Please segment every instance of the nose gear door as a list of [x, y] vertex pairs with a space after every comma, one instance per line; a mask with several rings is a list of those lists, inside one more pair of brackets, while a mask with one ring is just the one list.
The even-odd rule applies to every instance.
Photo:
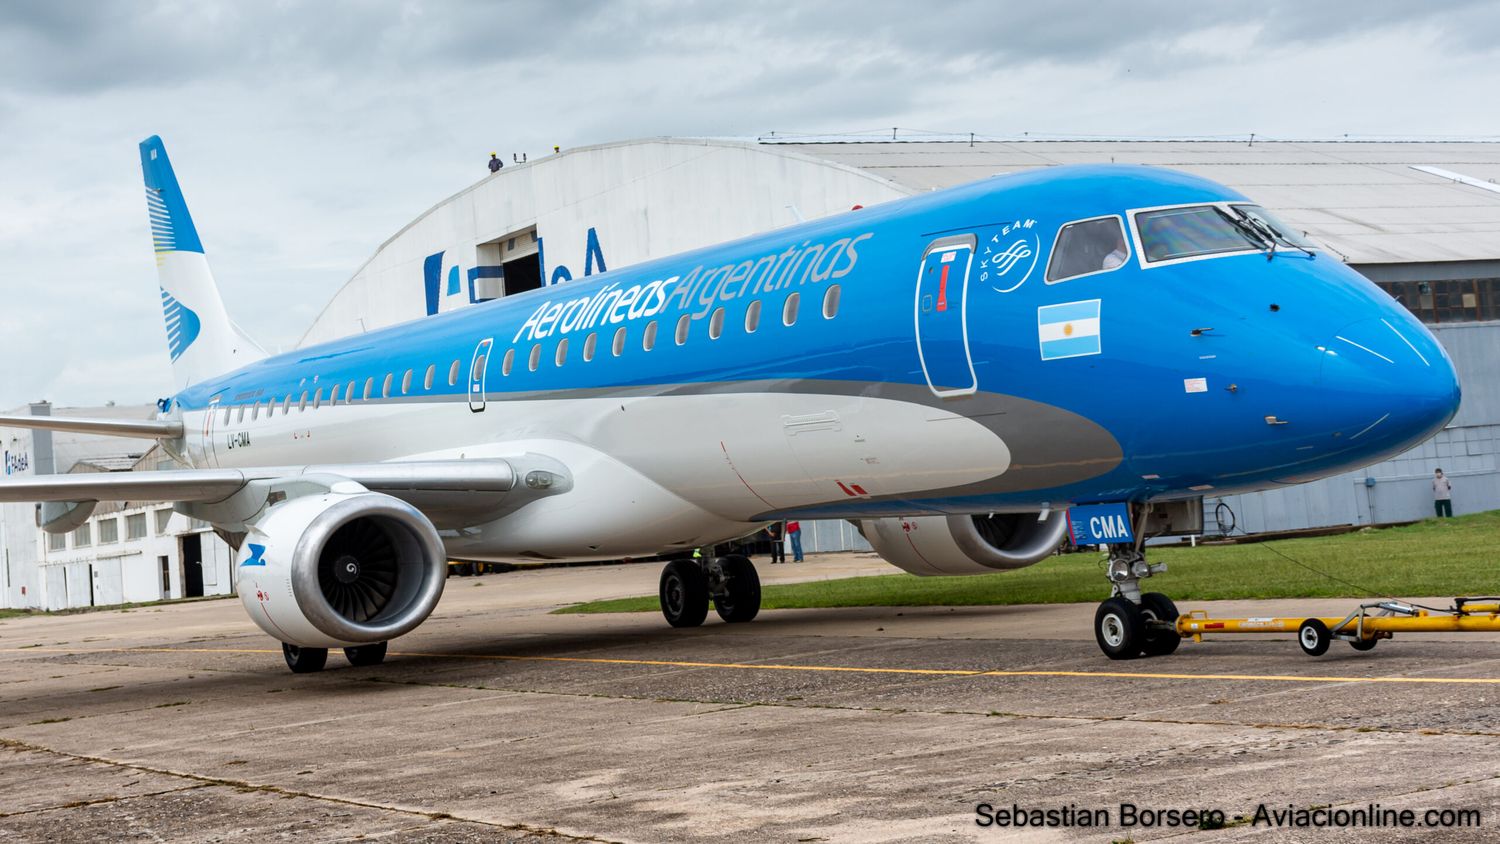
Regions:
[[969, 277], [977, 242], [974, 233], [939, 238], [930, 243], [923, 253], [917, 279], [915, 302], [915, 329], [919, 358], [930, 389], [939, 397], [956, 397], [973, 394], [978, 388], [969, 348], [966, 319], [966, 295]]

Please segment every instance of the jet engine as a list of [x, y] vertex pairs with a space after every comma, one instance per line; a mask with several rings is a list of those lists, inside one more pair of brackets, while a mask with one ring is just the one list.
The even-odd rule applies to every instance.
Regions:
[[271, 506], [265, 515], [251, 526], [236, 558], [238, 595], [253, 621], [265, 632], [283, 642], [304, 647], [342, 647], [383, 642], [411, 631], [430, 615], [442, 592], [447, 572], [446, 555], [434, 525], [407, 502], [351, 484], [353, 491], [335, 491], [289, 499]]
[[919, 575], [964, 575], [1022, 568], [1046, 558], [1060, 545], [1067, 531], [1066, 512], [1053, 509], [1044, 515], [1036, 513], [1009, 513], [901, 518], [887, 517], [856, 522], [856, 526], [882, 558], [905, 571]]

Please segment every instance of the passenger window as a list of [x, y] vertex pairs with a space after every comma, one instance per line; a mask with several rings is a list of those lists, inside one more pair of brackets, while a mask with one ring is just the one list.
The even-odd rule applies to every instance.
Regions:
[[561, 338], [558, 343], [555, 355], [555, 365], [559, 367], [563, 366], [566, 360], [569, 341], [567, 338]]
[[251, 416], [250, 414], [251, 421], [255, 421], [258, 417], [260, 408], [260, 403], [257, 401], [251, 405]]
[[514, 348], [509, 348], [503, 358], [502, 365], [502, 376], [508, 376], [511, 372], [514, 364], [515, 352]]
[[725, 309], [719, 306], [712, 314], [710, 318], [709, 331], [709, 339], [716, 340], [722, 335], [725, 317]]
[[689, 314], [683, 314], [678, 320], [675, 331], [675, 343], [680, 346], [685, 344], [688, 338], [692, 316]]
[[308, 392], [304, 390], [301, 394], [299, 400], [299, 412], [305, 411], [308, 403]]
[[1111, 216], [1067, 224], [1059, 231], [1048, 266], [1046, 281], [1050, 283], [1112, 270], [1122, 266], [1129, 257], [1130, 251], [1125, 238], [1120, 218]]
[[382, 384], [382, 398], [390, 398], [391, 390], [393, 383], [393, 374], [388, 373], [385, 377]]
[[239, 424], [244, 422], [245, 412], [245, 407], [242, 405], [237, 408], [237, 412], [236, 423]]
[[627, 337], [627, 327], [621, 326], [615, 333], [612, 342], [612, 354], [618, 358], [623, 352]]
[[461, 364], [459, 360], [454, 360], [450, 368], [448, 379], [448, 386], [455, 386], [459, 376], [461, 368]]
[[315, 410], [321, 406], [322, 392], [322, 388], [318, 388], [314, 394], [313, 406]]
[[529, 355], [528, 366], [529, 370], [534, 372], [538, 369], [540, 360], [541, 350], [540, 344], [536, 344], [532, 348]]
[[227, 425], [230, 423], [232, 416], [232, 406], [225, 405], [223, 411], [222, 424]]
[[351, 380], [347, 385], [345, 392], [345, 400], [346, 404], [354, 403], [357, 381]]
[[656, 340], [658, 324], [656, 320], [652, 320], [647, 325], [644, 331], [643, 340], [643, 351], [651, 351], [654, 347]]
[[595, 356], [597, 345], [597, 332], [591, 332], [585, 339], [583, 354], [583, 360], [587, 362], [591, 361]]
[[785, 301], [783, 313], [783, 321], [784, 325], [790, 327], [796, 322], [800, 300], [800, 293], [794, 292], [789, 295]]
[[282, 414], [286, 416], [289, 412], [292, 395], [288, 394], [284, 399], [282, 405]]
[[408, 394], [410, 390], [412, 380], [413, 372], [412, 370], [408, 370], [404, 373], [401, 385], [401, 393], [404, 395]]
[[429, 365], [424, 375], [423, 390], [431, 390], [434, 383], [436, 370], [435, 365]]
[[747, 309], [745, 320], [745, 329], [747, 333], [754, 333], [758, 328], [761, 311], [761, 301], [757, 299], [751, 302]]
[[373, 390], [374, 381], [373, 377], [367, 377], [364, 387], [362, 396], [363, 400], [370, 400]]
[[335, 385], [332, 390], [330, 397], [330, 406], [337, 406], [341, 388], [342, 385]]
[[834, 284], [827, 289], [824, 296], [822, 308], [822, 314], [825, 319], [833, 319], [837, 314], [840, 302], [841, 292], [840, 285]]

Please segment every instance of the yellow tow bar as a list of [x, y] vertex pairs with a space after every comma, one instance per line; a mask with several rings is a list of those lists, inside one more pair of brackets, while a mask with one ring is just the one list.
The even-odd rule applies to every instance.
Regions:
[[1381, 639], [1389, 639], [1397, 632], [1500, 632], [1500, 603], [1491, 598], [1479, 603], [1471, 599], [1456, 598], [1451, 609], [1436, 611], [1390, 600], [1363, 604], [1355, 611], [1344, 617], [1305, 618], [1273, 617], [1217, 619], [1200, 610], [1190, 611], [1177, 618], [1177, 632], [1183, 637], [1201, 643], [1205, 634], [1222, 634], [1296, 632], [1299, 646], [1310, 656], [1323, 655], [1335, 638], [1347, 641], [1357, 650], [1370, 650]]

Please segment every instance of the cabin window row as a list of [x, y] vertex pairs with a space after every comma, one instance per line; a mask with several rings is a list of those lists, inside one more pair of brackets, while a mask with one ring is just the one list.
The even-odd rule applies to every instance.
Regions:
[[[408, 369], [402, 374], [398, 386], [395, 373], [387, 373], [378, 383], [374, 376], [336, 384], [326, 390], [320, 386], [276, 399], [223, 406], [222, 425], [273, 417], [279, 411], [281, 415], [321, 408], [325, 404], [333, 406], [378, 398], [390, 398], [399, 389], [399, 395], [409, 395], [417, 378], [417, 369]], [[831, 321], [838, 314], [841, 296], [840, 285], [834, 284], [827, 288], [822, 299], [821, 316]], [[800, 292], [791, 292], [782, 303], [781, 321], [786, 328], [795, 325], [799, 315], [801, 300]], [[762, 301], [758, 299], [749, 302], [744, 319], [744, 333], [753, 334], [761, 327]], [[727, 319], [725, 308], [720, 306], [709, 315], [707, 333], [712, 341], [723, 335]], [[675, 345], [682, 346], [689, 341], [693, 318], [685, 313], [677, 321], [674, 332]], [[612, 356], [619, 357], [625, 353], [629, 333], [626, 325], [615, 329], [610, 346]], [[591, 332], [582, 342], [582, 357], [585, 362], [592, 361], [598, 353], [598, 332]], [[642, 338], [642, 350], [651, 352], [657, 343], [658, 321], [652, 320], [646, 325]], [[555, 367], [564, 365], [569, 355], [570, 339], [564, 337], [558, 341], [552, 356]], [[434, 388], [438, 372], [436, 364], [428, 366], [420, 376], [421, 389], [428, 392]], [[463, 370], [461, 360], [453, 360], [446, 373], [446, 386], [455, 387]], [[529, 371], [538, 371], [543, 353], [541, 344], [536, 344], [530, 349], [526, 363]], [[509, 348], [502, 359], [501, 374], [508, 377], [515, 367], [516, 349]], [[487, 356], [480, 355], [475, 358], [470, 377], [475, 381], [483, 377]]]

